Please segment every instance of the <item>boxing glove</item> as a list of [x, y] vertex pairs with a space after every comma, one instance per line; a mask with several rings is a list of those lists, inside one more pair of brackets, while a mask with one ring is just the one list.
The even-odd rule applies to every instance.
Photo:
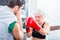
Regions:
[[30, 27], [38, 31], [41, 29], [41, 26], [39, 25], [38, 24], [32, 17], [29, 17], [25, 20], [28, 20], [26, 22], [26, 26]]
[[29, 33], [30, 32], [30, 28], [28, 27], [26, 27], [26, 32]]

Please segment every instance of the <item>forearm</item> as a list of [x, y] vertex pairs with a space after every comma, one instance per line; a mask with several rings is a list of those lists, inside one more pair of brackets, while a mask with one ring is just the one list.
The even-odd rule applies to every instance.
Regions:
[[20, 33], [20, 40], [24, 40], [24, 34], [21, 30]]
[[24, 39], [24, 35], [22, 31], [19, 31], [19, 34], [15, 35], [15, 39], [18, 40], [23, 40]]
[[32, 31], [30, 29], [30, 32], [26, 33], [26, 34], [29, 39], [32, 35]]
[[43, 29], [40, 29], [39, 32], [40, 33], [43, 35], [46, 35], [47, 33], [47, 31]]
[[43, 28], [39, 30], [39, 34], [40, 33], [43, 35], [45, 35], [49, 33], [50, 29], [50, 27], [45, 27], [47, 28]]
[[27, 28], [26, 26], [26, 34], [29, 39], [32, 35], [32, 33], [33, 29], [29, 27]]
[[24, 38], [23, 26], [22, 23], [22, 18], [19, 17], [21, 16], [16, 15], [17, 17], [17, 23], [18, 23], [20, 27], [18, 28], [19, 30], [20, 40], [23, 40]]
[[22, 18], [18, 19], [17, 23], [18, 22], [20, 26], [20, 30], [23, 31], [22, 19], [20, 19]]
[[20, 36], [20, 40], [23, 40], [24, 38], [24, 33], [21, 29], [19, 24], [18, 31], [19, 31], [19, 35], [18, 39]]
[[18, 34], [16, 35], [18, 35], [16, 39], [17, 40], [23, 40], [24, 38], [24, 34], [23, 29], [22, 20], [21, 15], [22, 15], [20, 11], [21, 10], [17, 11], [16, 15], [15, 15], [17, 19], [17, 23], [19, 24], [18, 29], [19, 36]]
[[24, 38], [24, 34], [23, 30], [22, 19], [18, 19], [18, 22], [20, 26], [20, 31], [19, 29], [20, 36], [20, 40], [23, 40]]

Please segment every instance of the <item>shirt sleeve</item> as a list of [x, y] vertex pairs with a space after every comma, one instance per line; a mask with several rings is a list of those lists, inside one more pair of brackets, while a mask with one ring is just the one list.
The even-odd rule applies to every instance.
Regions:
[[10, 25], [9, 23], [8, 32], [11, 33], [16, 23], [16, 21], [12, 22]]
[[14, 27], [17, 22], [17, 18], [14, 16], [13, 16], [8, 19], [11, 19], [7, 21], [9, 21], [9, 23], [8, 26], [9, 24], [8, 28], [8, 32], [11, 33]]

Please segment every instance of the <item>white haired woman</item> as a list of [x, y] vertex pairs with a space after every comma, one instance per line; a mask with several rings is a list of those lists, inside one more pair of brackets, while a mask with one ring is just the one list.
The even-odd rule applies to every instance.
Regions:
[[34, 18], [38, 24], [43, 28], [41, 29], [38, 31], [37, 31], [34, 29], [30, 27], [28, 28], [26, 28], [27, 37], [31, 37], [32, 35], [32, 40], [47, 40], [46, 37], [46, 36], [48, 33], [50, 29], [50, 24], [48, 22], [44, 21], [45, 17], [45, 13], [40, 10], [37, 10], [34, 14]]

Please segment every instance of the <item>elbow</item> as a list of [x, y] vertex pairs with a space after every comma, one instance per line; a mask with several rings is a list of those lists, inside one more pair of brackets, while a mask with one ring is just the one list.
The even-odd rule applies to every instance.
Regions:
[[22, 38], [16, 38], [16, 40], [25, 40]]
[[26, 34], [29, 39], [32, 35], [29, 35], [28, 33]]
[[20, 31], [20, 34], [15, 37], [16, 39], [17, 40], [24, 40], [24, 33]]
[[24, 40], [24, 36], [23, 36], [19, 38], [21, 39], [19, 40]]
[[43, 32], [43, 35], [46, 35], [47, 33], [48, 32]]
[[40, 33], [43, 35], [46, 35], [46, 33], [44, 32]]
[[43, 35], [47, 35], [49, 33], [47, 31], [43, 31], [42, 34]]
[[43, 35], [46, 35], [48, 32], [44, 30], [40, 30], [39, 32]]
[[20, 34], [20, 40], [24, 40], [24, 33], [22, 31]]
[[26, 34], [29, 39], [32, 35], [32, 32], [28, 32], [30, 33], [26, 33]]
[[49, 31], [50, 30], [43, 30], [43, 35], [48, 35]]
[[32, 36], [27, 36], [29, 38]]
[[16, 38], [16, 40], [20, 40], [20, 38]]
[[16, 40], [24, 40], [24, 38], [21, 34], [21, 37], [16, 37]]
[[32, 37], [30, 36], [32, 35], [27, 35], [28, 38]]
[[15, 35], [15, 40], [20, 40], [20, 37], [16, 36]]

